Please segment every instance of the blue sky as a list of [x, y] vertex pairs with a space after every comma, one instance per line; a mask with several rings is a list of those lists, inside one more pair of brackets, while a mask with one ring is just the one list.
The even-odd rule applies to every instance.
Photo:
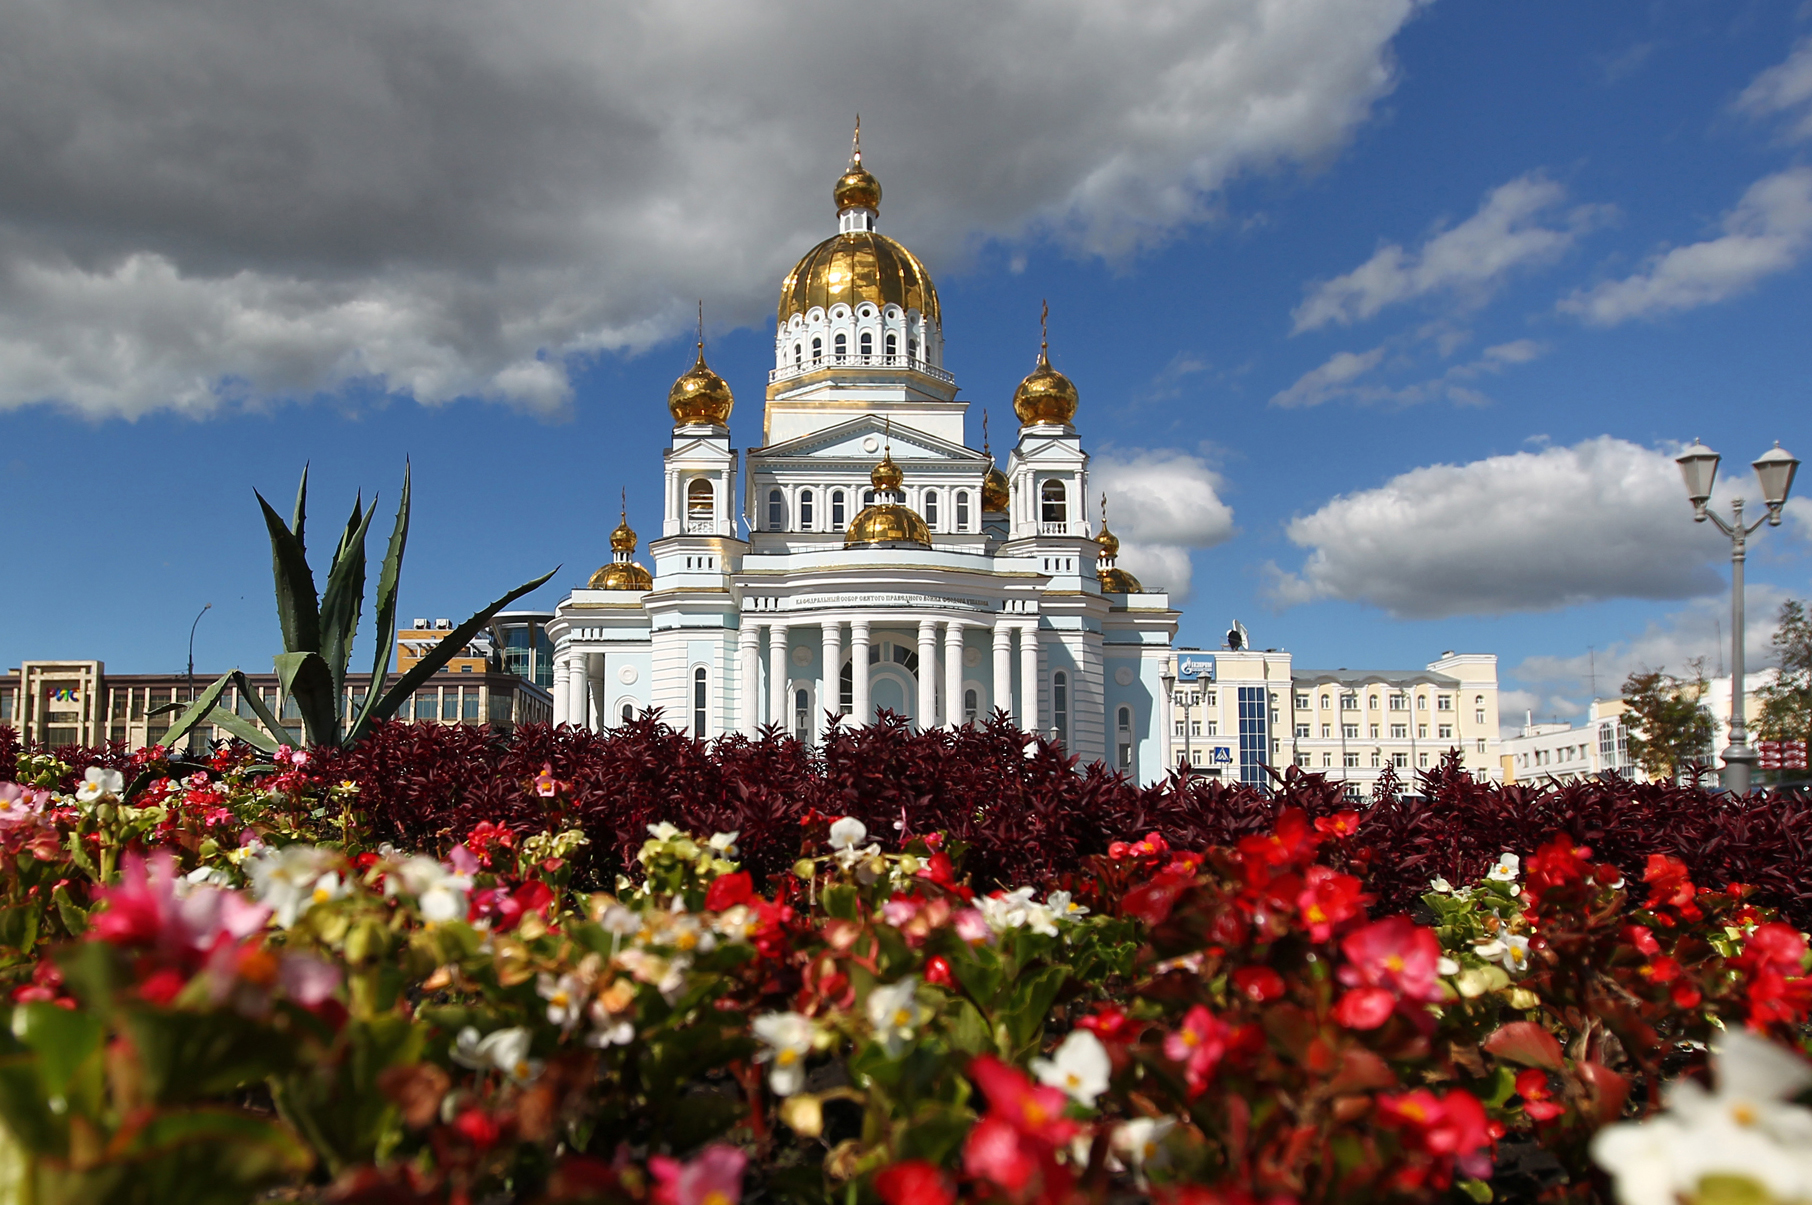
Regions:
[[[178, 19], [141, 33], [142, 58], [102, 84], [102, 48], [41, 14], [35, 27], [59, 86], [0, 85], [10, 140], [0, 198], [0, 447], [9, 516], [0, 544], [15, 573], [0, 612], [0, 660], [100, 656], [116, 673], [179, 669], [198, 608], [197, 666], [264, 668], [278, 641], [254, 487], [284, 510], [309, 460], [318, 532], [375, 488], [387, 517], [407, 454], [417, 499], [401, 610], [453, 618], [558, 563], [562, 590], [603, 562], [621, 488], [640, 532], [657, 529], [666, 386], [689, 363], [688, 299], [704, 295], [711, 361], [736, 390], [735, 443], [758, 441], [773, 299], [785, 266], [834, 227], [828, 196], [859, 103], [867, 161], [885, 188], [880, 225], [929, 261], [945, 307], [946, 361], [1001, 449], [1013, 440], [1010, 391], [1036, 355], [1038, 303], [1050, 299], [1053, 358], [1082, 391], [1078, 426], [1117, 495], [1115, 522], [1148, 583], [1189, 584], [1182, 639], [1211, 647], [1233, 617], [1307, 667], [1419, 665], [1449, 648], [1499, 654], [1506, 709], [1568, 715], [1636, 667], [1718, 661], [1727, 553], [1691, 516], [1668, 459], [1674, 443], [1702, 435], [1754, 497], [1747, 462], [1777, 440], [1803, 456], [1811, 446], [1812, 11], [1793, 3], [1249, 2], [1250, 38], [1221, 10], [1176, 4], [1155, 33], [1081, 2], [1048, 10], [1044, 64], [1074, 67], [1062, 93], [982, 52], [1022, 40], [1024, 25], [930, 28], [837, 87], [779, 91], [757, 11], [708, 5], [710, 30], [677, 22], [628, 59], [609, 13], [554, 47], [461, 18], [431, 32], [492, 73], [428, 106], [386, 92], [365, 116], [309, 12], [249, 6], [244, 69], [172, 83], [216, 45]], [[1751, 611], [1809, 594], [1810, 507], [1751, 546]], [[634, 111], [597, 78], [630, 91], [667, 54], [721, 54], [723, 67], [658, 111]], [[423, 33], [375, 6], [365, 57], [402, 63]], [[278, 85], [257, 72], [259, 20], [283, 28], [291, 50]], [[799, 53], [833, 53], [834, 32]]]

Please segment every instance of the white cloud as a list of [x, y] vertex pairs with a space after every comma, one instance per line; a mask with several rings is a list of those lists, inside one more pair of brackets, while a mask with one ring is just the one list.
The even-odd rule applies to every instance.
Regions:
[[1736, 108], [1760, 116], [1789, 115], [1788, 137], [1799, 139], [1812, 138], [1812, 37], [1799, 42], [1785, 61], [1761, 73], [1737, 99]]
[[1559, 184], [1533, 172], [1501, 185], [1488, 194], [1472, 218], [1432, 236], [1414, 253], [1394, 243], [1381, 247], [1369, 260], [1344, 276], [1311, 284], [1304, 302], [1293, 312], [1295, 334], [1332, 324], [1347, 325], [1371, 317], [1388, 306], [1436, 292], [1456, 293], [1467, 302], [1481, 301], [1509, 272], [1520, 267], [1548, 262], [1562, 255], [1603, 211], [1589, 206], [1556, 213], [1566, 194]]
[[1650, 318], [1719, 302], [1748, 290], [1763, 278], [1792, 268], [1812, 244], [1812, 167], [1794, 167], [1756, 181], [1720, 223], [1724, 233], [1718, 237], [1674, 248], [1651, 258], [1641, 271], [1620, 281], [1608, 281], [1563, 299], [1558, 307], [1595, 325], [1610, 326], [1635, 318]]
[[1380, 487], [1335, 498], [1311, 514], [1290, 521], [1287, 536], [1310, 554], [1294, 574], [1271, 566], [1270, 594], [1280, 607], [1320, 599], [1341, 599], [1374, 605], [1400, 618], [1429, 618], [1543, 610], [1616, 597], [1675, 599], [1715, 593], [1723, 585], [1716, 567], [1729, 551], [1722, 537], [1694, 523], [1671, 455], [1606, 436], [1573, 445], [1498, 456], [1463, 464], [1422, 467], [1400, 475]]
[[[1307, 407], [1346, 397], [1362, 403], [1409, 405], [1444, 399], [1459, 405], [1486, 405], [1489, 399], [1466, 383], [1536, 359], [1547, 350], [1536, 340], [1522, 339], [1488, 347], [1475, 360], [1452, 366], [1437, 377], [1403, 386], [1364, 384], [1359, 379], [1379, 366], [1386, 350], [1385, 345], [1362, 354], [1341, 352], [1271, 398], [1271, 404], [1285, 408]], [[1460, 333], [1444, 330], [1431, 333], [1444, 349], [1464, 341]]]
[[790, 263], [832, 228], [828, 199], [856, 108], [868, 119], [867, 158], [887, 189], [881, 224], [947, 274], [977, 237], [1049, 238], [1076, 253], [1118, 256], [1215, 214], [1227, 179], [1332, 154], [1395, 81], [1390, 43], [1419, 0], [1182, 0], [1158, 6], [1087, 0], [861, 5], [842, 0], [776, 6], [745, 0], [456, 0], [428, 6], [404, 0], [245, 0], [239, 3], [69, 1], [10, 7], [0, 105], [0, 409], [46, 401], [99, 417], [171, 407], [191, 413], [357, 385], [433, 400], [479, 394], [546, 410], [566, 404], [568, 358], [597, 350], [637, 349], [681, 329], [700, 295], [714, 324], [760, 321]]
[[1094, 486], [1107, 496], [1109, 525], [1122, 542], [1119, 564], [1150, 589], [1167, 589], [1178, 603], [1188, 600], [1192, 586], [1191, 549], [1205, 549], [1226, 541], [1234, 534], [1233, 511], [1219, 496], [1222, 480], [1203, 458], [1174, 449], [1104, 451], [1091, 461]]

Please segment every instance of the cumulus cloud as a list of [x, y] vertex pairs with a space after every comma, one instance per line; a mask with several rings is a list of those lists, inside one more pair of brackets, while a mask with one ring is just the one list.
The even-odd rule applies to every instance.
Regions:
[[1597, 207], [1583, 206], [1559, 213], [1566, 192], [1559, 184], [1532, 172], [1493, 189], [1473, 216], [1450, 229], [1434, 234], [1414, 253], [1393, 242], [1379, 249], [1368, 261], [1341, 277], [1309, 284], [1304, 302], [1292, 312], [1295, 334], [1333, 324], [1345, 326], [1371, 317], [1388, 306], [1437, 292], [1457, 294], [1467, 302], [1481, 301], [1509, 272], [1524, 266], [1549, 262], [1563, 254], [1603, 211]]
[[[1546, 349], [1536, 340], [1522, 339], [1488, 347], [1475, 359], [1453, 366], [1434, 378], [1399, 386], [1363, 383], [1360, 379], [1379, 366], [1387, 348], [1383, 346], [1364, 353], [1340, 352], [1272, 397], [1270, 404], [1289, 409], [1312, 406], [1343, 398], [1361, 402], [1409, 405], [1444, 399], [1459, 405], [1482, 405], [1490, 400], [1468, 383], [1540, 357]], [[1435, 335], [1446, 347], [1456, 333], [1444, 330]]]
[[1220, 498], [1221, 478], [1203, 458], [1181, 450], [1109, 450], [1094, 457], [1091, 468], [1095, 486], [1108, 497], [1110, 527], [1122, 541], [1119, 563], [1149, 589], [1168, 589], [1176, 603], [1188, 600], [1192, 586], [1191, 550], [1210, 548], [1234, 535], [1233, 510]]
[[1420, 0], [1183, 0], [1156, 8], [1097, 0], [861, 6], [842, 0], [775, 6], [744, 0], [517, 0], [361, 0], [150, 0], [10, 4], [0, 72], [0, 408], [50, 401], [98, 417], [172, 407], [191, 412], [357, 385], [432, 401], [477, 394], [547, 410], [567, 404], [570, 359], [601, 350], [640, 348], [681, 328], [699, 296], [714, 323], [759, 321], [792, 260], [831, 229], [828, 197], [857, 108], [867, 120], [867, 158], [887, 189], [881, 225], [945, 271], [977, 237], [1049, 238], [1079, 254], [1121, 255], [1216, 213], [1218, 188], [1231, 177], [1330, 155], [1394, 83], [1390, 43]]
[[1785, 115], [1787, 119], [1787, 136], [1794, 139], [1812, 138], [1812, 37], [1800, 41], [1785, 61], [1763, 72], [1736, 100], [1737, 109], [1761, 117]]
[[1671, 454], [1606, 436], [1573, 445], [1498, 456], [1463, 464], [1426, 466], [1397, 476], [1381, 487], [1341, 496], [1288, 524], [1287, 536], [1309, 554], [1295, 573], [1271, 566], [1269, 593], [1279, 607], [1332, 598], [1366, 603], [1406, 619], [1543, 610], [1616, 597], [1679, 599], [1714, 593], [1723, 586], [1717, 567], [1729, 551], [1721, 536], [1693, 522]]
[[1721, 222], [1723, 235], [1658, 253], [1637, 274], [1570, 294], [1558, 307], [1594, 325], [1612, 326], [1634, 318], [1652, 318], [1719, 302], [1746, 291], [1766, 277], [1794, 267], [1812, 244], [1812, 168], [1801, 166], [1773, 174], [1754, 183]]

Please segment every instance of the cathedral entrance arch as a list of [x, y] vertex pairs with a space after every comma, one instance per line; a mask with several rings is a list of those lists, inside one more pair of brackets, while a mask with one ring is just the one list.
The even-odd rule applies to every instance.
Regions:
[[[855, 718], [859, 724], [872, 723], [876, 714], [883, 710], [891, 711], [914, 723], [918, 722], [916, 702], [919, 660], [916, 648], [903, 637], [882, 636], [871, 642], [868, 652], [871, 715]], [[853, 712], [854, 701], [852, 660], [845, 658], [840, 675], [840, 710], [846, 715]]]

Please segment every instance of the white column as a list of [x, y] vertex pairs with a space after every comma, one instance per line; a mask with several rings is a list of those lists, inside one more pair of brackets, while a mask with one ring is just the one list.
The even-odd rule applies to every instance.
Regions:
[[992, 707], [1002, 710], [1010, 717], [1014, 714], [1012, 699], [1012, 626], [1003, 621], [997, 623], [993, 630], [993, 694]]
[[757, 733], [760, 723], [759, 714], [760, 710], [759, 687], [760, 683], [759, 652], [760, 628], [750, 615], [741, 617], [739, 638], [738, 730], [744, 735], [753, 738]]
[[918, 626], [917, 649], [919, 662], [917, 680], [917, 698], [918, 726], [922, 731], [936, 726], [935, 717], [937, 702], [937, 624], [935, 620], [922, 620]]
[[768, 722], [786, 728], [788, 715], [787, 702], [787, 684], [789, 675], [788, 654], [788, 628], [785, 624], [775, 623], [769, 627], [769, 671], [770, 701]]
[[841, 637], [841, 622], [827, 621], [822, 624], [822, 670], [819, 689], [818, 708], [819, 715], [813, 717], [814, 729], [825, 711], [838, 713], [840, 702]]
[[572, 655], [569, 677], [570, 698], [569, 707], [569, 722], [574, 726], [589, 730], [591, 726], [588, 654], [580, 652]]
[[1039, 642], [1038, 629], [1035, 622], [1020, 627], [1021, 681], [1021, 693], [1019, 712], [1019, 722], [1021, 727], [1028, 732], [1040, 731], [1039, 686]]
[[953, 729], [961, 726], [963, 718], [964, 624], [955, 620], [947, 622], [945, 636], [945, 725]]
[[870, 631], [868, 619], [851, 619], [852, 698], [852, 723], [858, 726], [871, 724], [873, 717], [870, 693], [869, 664]]
[[569, 699], [568, 674], [568, 665], [566, 657], [559, 657], [554, 664], [552, 693], [553, 713], [553, 723], [557, 726], [567, 722], [567, 715]]

